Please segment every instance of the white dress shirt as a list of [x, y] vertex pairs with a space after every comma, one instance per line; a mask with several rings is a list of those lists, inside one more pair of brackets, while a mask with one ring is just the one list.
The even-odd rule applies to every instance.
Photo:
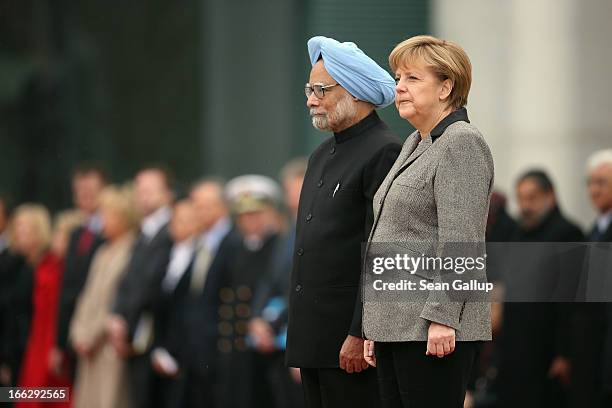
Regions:
[[157, 233], [170, 221], [172, 213], [169, 207], [165, 206], [160, 208], [148, 216], [144, 218], [141, 224], [141, 232], [149, 241], [154, 238]]
[[162, 287], [164, 291], [169, 292], [173, 291], [188, 268], [194, 255], [195, 249], [195, 243], [193, 237], [184, 241], [176, 243], [172, 247], [170, 255], [170, 259], [166, 273], [166, 274], [162, 282]]
[[597, 218], [596, 223], [598, 230], [600, 234], [604, 234], [607, 230], [609, 226], [612, 221], [612, 210], [609, 211], [601, 215]]

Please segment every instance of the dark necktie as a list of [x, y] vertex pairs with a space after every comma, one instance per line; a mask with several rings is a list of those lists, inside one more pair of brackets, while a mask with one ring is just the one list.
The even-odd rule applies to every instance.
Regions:
[[86, 254], [91, 248], [94, 239], [94, 235], [88, 228], [84, 228], [80, 235], [78, 243], [78, 254], [82, 256]]
[[589, 236], [589, 241], [594, 242], [599, 242], [602, 240], [603, 236], [603, 235], [600, 231], [597, 225], [595, 225], [592, 230]]

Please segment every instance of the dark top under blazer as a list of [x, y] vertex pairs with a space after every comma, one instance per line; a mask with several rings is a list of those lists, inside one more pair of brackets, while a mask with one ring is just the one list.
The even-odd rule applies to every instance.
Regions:
[[373, 221], [372, 198], [397, 157], [401, 149], [401, 142], [378, 116], [375, 111], [357, 124], [324, 141], [311, 156], [302, 189], [297, 222], [295, 249], [290, 291], [289, 324], [286, 356], [288, 365], [309, 368], [339, 367], [339, 350], [348, 333], [361, 337], [361, 303], [357, 298], [360, 276], [361, 244], [366, 241]]

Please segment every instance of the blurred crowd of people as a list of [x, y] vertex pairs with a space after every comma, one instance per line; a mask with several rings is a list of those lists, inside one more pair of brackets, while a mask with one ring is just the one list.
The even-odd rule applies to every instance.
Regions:
[[[488, 279], [496, 282], [496, 298], [492, 310], [493, 342], [484, 345], [478, 361], [470, 402], [474, 407], [590, 407], [595, 408], [612, 406], [612, 310], [608, 303], [588, 302], [569, 298], [567, 302], [546, 302], [543, 296], [542, 302], [516, 301], [502, 301], [509, 298], [507, 283], [518, 271], [489, 263], [487, 267]], [[586, 191], [597, 215], [589, 231], [584, 231], [563, 212], [550, 176], [544, 170], [532, 169], [520, 175], [515, 183], [515, 196], [519, 211], [517, 219], [511, 218], [506, 209], [506, 196], [497, 192], [493, 193], [490, 204], [486, 235], [488, 243], [498, 251], [505, 251], [511, 248], [500, 243], [530, 243], [522, 247], [538, 251], [554, 248], [570, 248], [566, 243], [612, 242], [612, 148], [593, 153], [586, 163]], [[530, 268], [517, 260], [511, 264], [527, 270], [528, 274], [539, 275], [532, 280], [547, 290], [558, 283], [545, 281], [559, 278], [538, 267]], [[565, 270], [582, 268], [589, 258], [583, 255], [571, 257], [571, 265], [565, 265]], [[602, 247], [609, 252], [611, 247], [607, 245]]]
[[212, 178], [196, 181], [185, 196], [177, 195], [171, 175], [162, 165], [143, 168], [127, 183], [110, 185], [102, 168], [87, 163], [74, 170], [72, 184], [75, 209], [58, 213], [52, 220], [48, 210], [39, 203], [25, 203], [12, 208], [7, 196], [0, 197], [0, 382], [2, 386], [37, 387], [71, 387], [71, 403], [45, 402], [43, 406], [106, 407], [298, 407], [303, 405], [299, 373], [284, 364], [287, 311], [286, 295], [292, 263], [295, 218], [307, 160], [299, 158], [288, 163], [281, 172], [281, 183], [262, 175], [245, 175], [226, 182]]
[[[72, 183], [75, 209], [52, 216], [42, 204], [26, 203], [13, 207], [6, 196], [0, 196], [0, 382], [2, 386], [72, 387], [71, 403], [47, 403], [43, 406], [106, 407], [299, 407], [303, 405], [299, 371], [285, 367], [284, 356], [287, 320], [287, 300], [295, 234], [294, 224], [307, 161], [301, 158], [290, 161], [281, 171], [280, 182], [261, 175], [245, 175], [226, 182], [212, 177], [195, 182], [184, 196], [177, 195], [170, 173], [162, 166], [143, 167], [129, 183], [110, 185], [102, 168], [92, 165], [80, 165], [73, 174]], [[477, 407], [610, 407], [612, 391], [612, 313], [606, 304], [597, 303], [566, 307], [559, 304], [499, 303], [493, 309], [494, 342], [483, 345], [466, 405]], [[516, 221], [506, 211], [506, 197], [496, 192], [491, 199], [487, 232], [488, 242], [612, 242], [612, 149], [595, 153], [587, 163], [588, 194], [598, 215], [591, 230], [585, 233], [563, 213], [550, 177], [542, 170], [531, 170], [518, 177], [515, 192], [520, 211]]]

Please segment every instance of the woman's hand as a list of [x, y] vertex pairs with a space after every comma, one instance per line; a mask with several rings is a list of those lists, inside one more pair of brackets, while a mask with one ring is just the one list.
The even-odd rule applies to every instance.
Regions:
[[73, 347], [78, 356], [82, 358], [87, 358], [91, 357], [92, 353], [92, 347], [88, 345], [84, 342], [79, 341], [75, 341], [74, 343], [73, 341]]
[[431, 322], [428, 332], [428, 337], [426, 355], [434, 355], [441, 358], [451, 353], [455, 350], [455, 329], [435, 322]]
[[365, 340], [364, 343], [364, 358], [367, 363], [371, 366], [376, 367], [376, 359], [374, 351], [374, 341], [370, 340]]

